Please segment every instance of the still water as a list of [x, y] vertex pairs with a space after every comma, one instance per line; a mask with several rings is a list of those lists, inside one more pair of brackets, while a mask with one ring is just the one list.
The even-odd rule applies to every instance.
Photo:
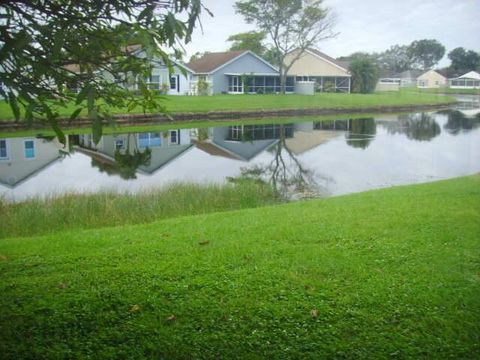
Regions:
[[280, 191], [290, 196], [330, 196], [404, 184], [418, 183], [472, 174], [480, 172], [480, 97], [463, 97], [463, 102], [451, 109], [435, 112], [355, 118], [338, 117], [334, 120], [311, 119], [307, 121], [297, 118], [274, 124], [270, 123], [251, 125], [233, 124], [219, 127], [182, 129], [143, 133], [122, 133], [104, 136], [96, 145], [91, 135], [70, 135], [66, 149], [54, 138], [33, 137], [0, 139], [0, 195], [11, 201], [20, 201], [28, 197], [70, 192], [89, 192], [107, 190], [135, 192], [159, 187], [172, 182], [221, 183], [247, 177], [270, 182]]

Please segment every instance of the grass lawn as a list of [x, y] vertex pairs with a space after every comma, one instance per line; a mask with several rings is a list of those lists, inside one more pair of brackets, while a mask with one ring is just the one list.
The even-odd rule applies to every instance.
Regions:
[[[298, 95], [229, 95], [199, 96], [165, 96], [165, 103], [170, 113], [183, 112], [202, 112], [230, 110], [235, 111], [270, 109], [298, 109], [313, 108], [338, 109], [363, 108], [387, 106], [438, 104], [455, 101], [453, 98], [434, 94], [421, 94], [401, 91], [370, 94], [351, 94], [323, 93], [312, 96]], [[0, 120], [11, 120], [13, 115], [8, 104], [0, 101]], [[57, 110], [63, 116], [69, 116], [76, 107], [72, 104]], [[112, 112], [116, 114], [124, 114], [126, 109], [113, 109]], [[131, 113], [141, 113], [143, 109], [137, 108]]]
[[4, 359], [73, 358], [112, 359], [154, 358], [175, 359], [288, 359], [381, 359], [385, 358], [472, 359], [480, 357], [480, 175], [446, 181], [374, 191], [346, 196], [252, 209], [170, 219], [149, 224], [57, 233], [48, 236], [0, 239], [0, 353]]
[[426, 94], [456, 94], [461, 95], [463, 94], [468, 95], [480, 95], [480, 89], [458, 89], [444, 88], [446, 87], [440, 88], [436, 88], [422, 89], [414, 87], [410, 88], [404, 88], [404, 90], [402, 91], [408, 92]]
[[224, 185], [172, 184], [157, 190], [151, 190], [134, 194], [120, 194], [113, 192], [99, 192], [91, 194], [70, 194], [50, 196], [44, 199], [34, 198], [18, 203], [13, 203], [0, 199], [0, 218], [2, 219], [0, 229], [0, 239], [6, 237], [39, 235], [67, 230], [84, 229], [131, 224], [141, 224], [174, 217], [248, 208], [253, 208], [282, 201], [269, 185], [245, 181]]

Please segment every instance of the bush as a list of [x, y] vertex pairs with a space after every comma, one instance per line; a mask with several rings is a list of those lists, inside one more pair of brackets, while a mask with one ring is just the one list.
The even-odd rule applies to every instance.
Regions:
[[205, 96], [210, 94], [210, 85], [207, 81], [203, 80], [198, 80], [197, 83], [197, 95]]
[[352, 61], [349, 69], [352, 76], [352, 92], [357, 93], [370, 93], [374, 92], [379, 77], [377, 65], [371, 60], [367, 58], [360, 58]]

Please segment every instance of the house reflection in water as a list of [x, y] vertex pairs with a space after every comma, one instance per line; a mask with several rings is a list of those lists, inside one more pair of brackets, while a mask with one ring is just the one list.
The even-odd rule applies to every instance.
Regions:
[[46, 138], [24, 137], [0, 139], [0, 183], [10, 188], [14, 188], [29, 178], [38, 173], [62, 158], [69, 147], [62, 144], [55, 137]]
[[[92, 166], [98, 167], [101, 171], [105, 171], [110, 175], [119, 175], [125, 178], [135, 178], [134, 174], [137, 172], [147, 175], [153, 174], [163, 167], [193, 147], [189, 129], [176, 129], [162, 132], [130, 133], [124, 134], [103, 136], [98, 144], [94, 144], [93, 135], [80, 135], [78, 151], [92, 157]], [[125, 171], [125, 166], [130, 166], [129, 171]], [[124, 164], [118, 163], [123, 161]]]
[[213, 156], [220, 156], [247, 162], [252, 160], [261, 153], [279, 142], [283, 137], [286, 147], [296, 155], [309, 151], [326, 142], [341, 135], [348, 127], [348, 120], [332, 122], [331, 126], [327, 126], [322, 122], [309, 122], [290, 124], [243, 125], [237, 125], [225, 127], [209, 128], [208, 133], [203, 139], [198, 139], [195, 143], [196, 147], [208, 153]]

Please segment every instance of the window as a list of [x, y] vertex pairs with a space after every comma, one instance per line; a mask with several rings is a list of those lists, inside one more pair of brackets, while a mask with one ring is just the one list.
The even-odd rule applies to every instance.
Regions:
[[173, 90], [177, 90], [177, 76], [171, 76], [170, 79], [170, 89]]
[[24, 141], [24, 155], [26, 159], [31, 159], [35, 158], [35, 144], [34, 140], [28, 140]]
[[161, 134], [159, 133], [139, 133], [138, 136], [139, 144], [139, 148], [143, 148], [159, 147], [161, 144]]
[[243, 85], [242, 80], [240, 76], [230, 76], [229, 79], [229, 87], [228, 91], [231, 93], [243, 93]]
[[120, 150], [125, 148], [124, 140], [122, 139], [115, 139], [115, 150]]
[[151, 75], [151, 76], [145, 79], [146, 86], [150, 89], [153, 90], [160, 90], [160, 75]]
[[170, 134], [169, 143], [172, 144], [179, 144], [180, 141], [179, 130], [170, 130], [169, 132]]
[[8, 153], [7, 144], [7, 140], [3, 139], [0, 139], [0, 160], [3, 160], [8, 159]]

